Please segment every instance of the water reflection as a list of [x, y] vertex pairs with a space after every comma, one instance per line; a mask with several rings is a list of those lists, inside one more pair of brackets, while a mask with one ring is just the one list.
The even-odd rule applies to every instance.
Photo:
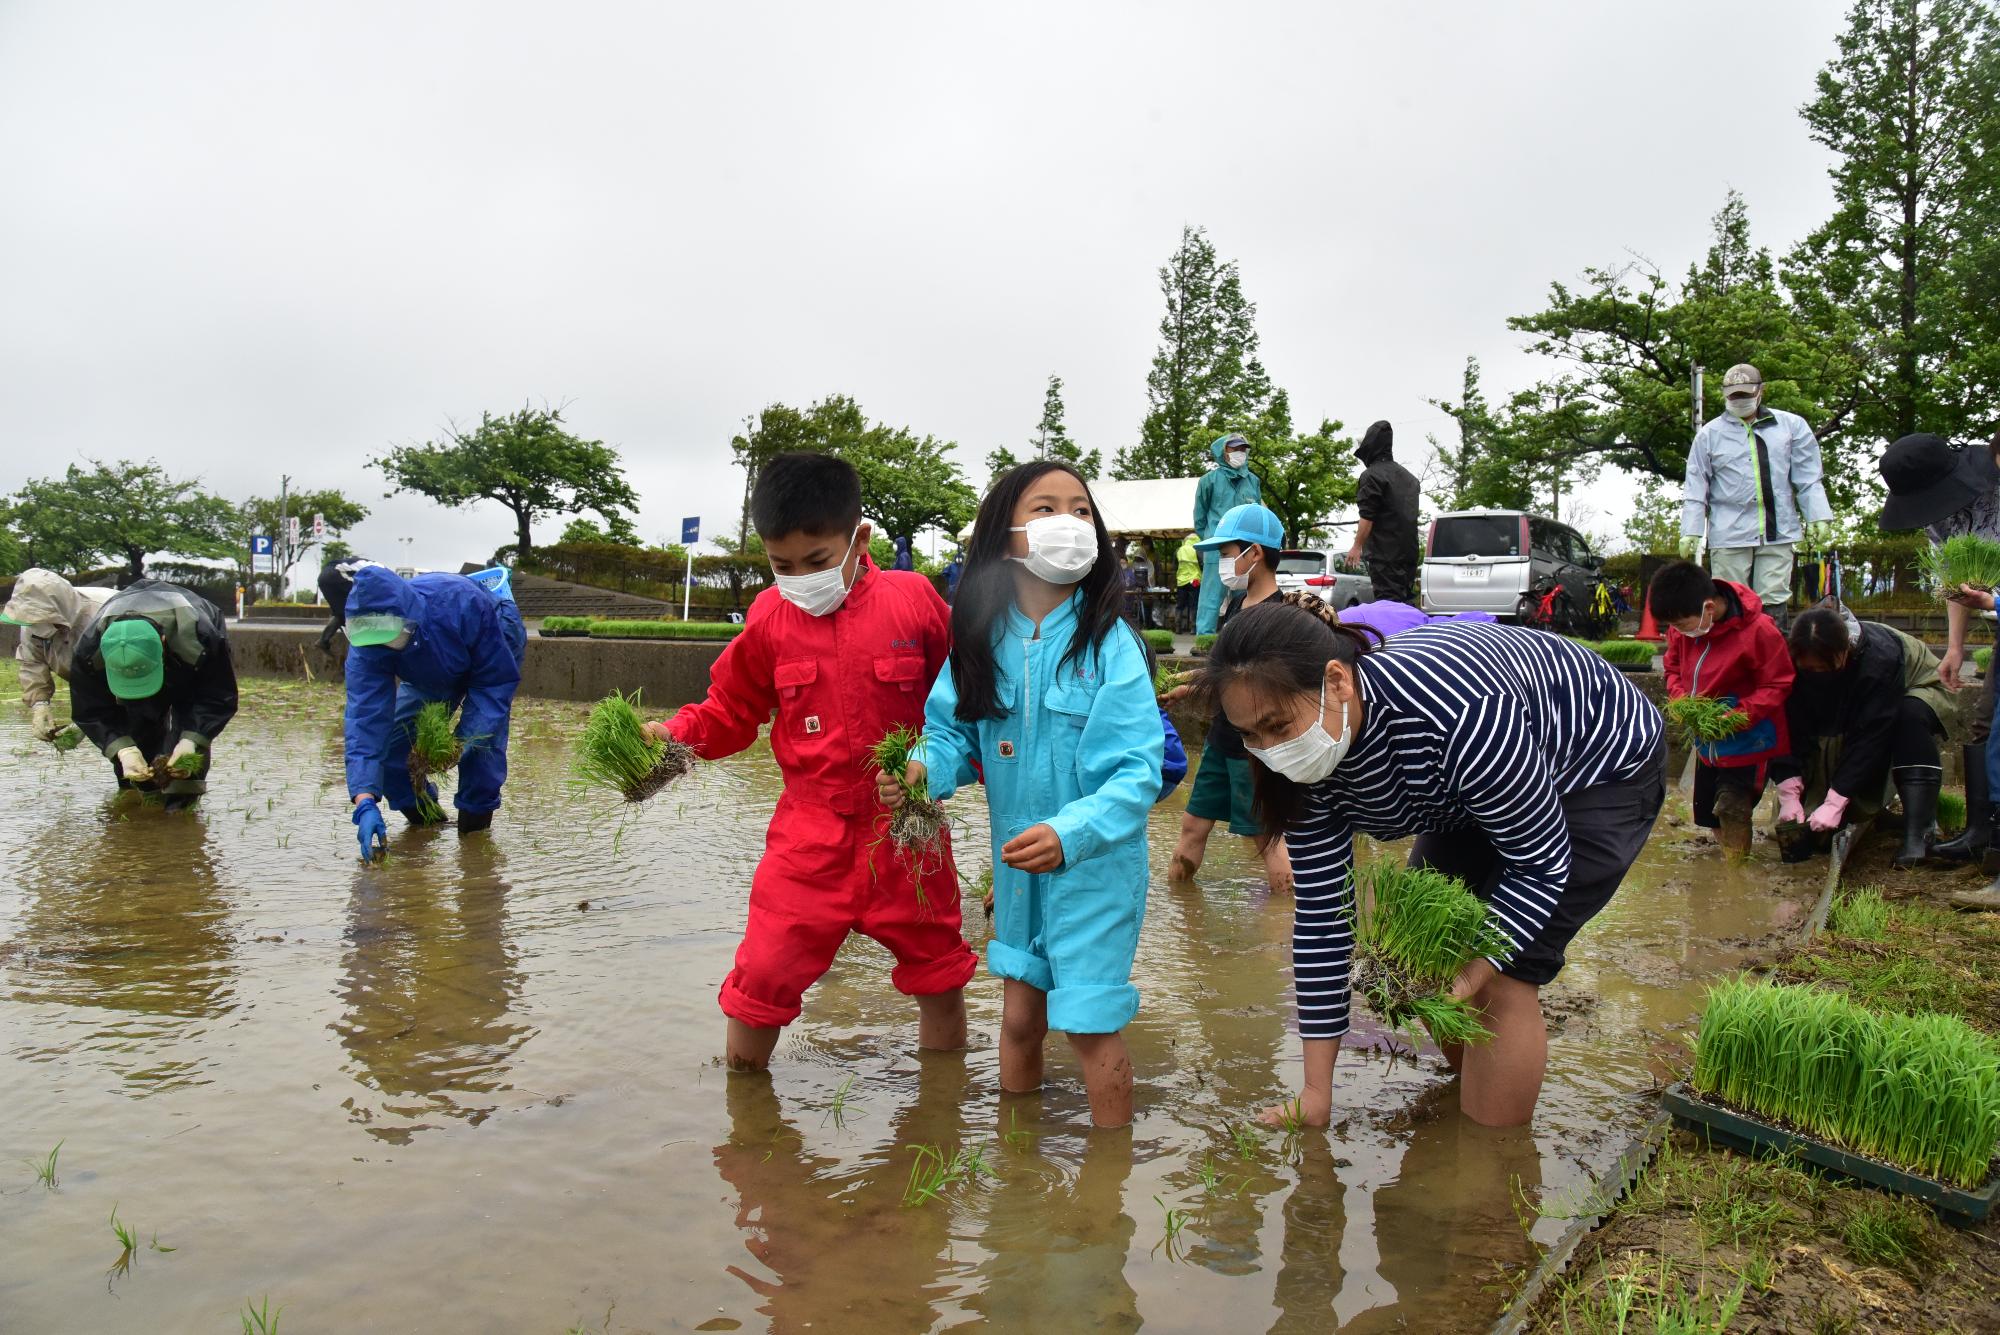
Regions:
[[1272, 1299], [1280, 1314], [1271, 1327], [1273, 1335], [1329, 1331], [1339, 1327], [1334, 1305], [1346, 1278], [1340, 1255], [1346, 1230], [1345, 1190], [1337, 1175], [1334, 1147], [1326, 1133], [1310, 1132], [1302, 1136], [1298, 1148], [1298, 1181], [1282, 1205], [1283, 1231], [1279, 1266]]
[[182, 1046], [231, 1009], [235, 970], [227, 904], [202, 815], [141, 804], [127, 795], [104, 805], [103, 826], [78, 829], [79, 821], [43, 823], [16, 856], [16, 875], [27, 900], [13, 948], [11, 1000], [88, 1008], [78, 1028], [63, 1031], [60, 1048], [19, 1050], [29, 1060], [67, 1059], [79, 1050], [99, 1054], [139, 1095], [201, 1082], [210, 1058]]
[[[523, 985], [515, 945], [508, 932], [506, 856], [491, 838], [459, 839], [444, 831], [406, 836], [400, 852], [387, 865], [356, 869], [342, 945], [341, 1018], [332, 1025], [349, 1057], [347, 1071], [379, 1097], [379, 1108], [350, 1097], [343, 1105], [377, 1139], [398, 1145], [447, 1118], [478, 1125], [497, 1107], [495, 1095], [508, 1089], [509, 1059], [534, 1031], [512, 1013]], [[455, 892], [438, 887], [438, 865], [457, 872]]]

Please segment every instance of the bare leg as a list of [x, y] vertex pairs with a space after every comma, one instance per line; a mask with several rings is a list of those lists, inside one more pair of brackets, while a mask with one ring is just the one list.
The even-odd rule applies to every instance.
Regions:
[[1043, 1082], [1043, 1046], [1048, 1030], [1045, 992], [1012, 978], [1004, 980], [1003, 1011], [1000, 1045], [1000, 1078], [1003, 1091], [1009, 1093], [1026, 1093], [1040, 1088]]
[[778, 1027], [765, 1028], [754, 1027], [730, 1016], [727, 1025], [727, 1058], [730, 1069], [738, 1071], [761, 1071], [767, 1069], [770, 1057], [782, 1032]]
[[1493, 1040], [1466, 1048], [1460, 1061], [1464, 1079], [1460, 1094], [1461, 1108], [1474, 1122], [1493, 1127], [1521, 1126], [1531, 1121], [1545, 1074], [1547, 1058], [1547, 1034], [1537, 986], [1503, 976], [1496, 976], [1471, 1000], [1482, 1009], [1482, 1021], [1494, 1034]]
[[919, 1049], [938, 1051], [960, 1051], [967, 1046], [967, 1021], [962, 989], [954, 989], [948, 992], [917, 997], [920, 1014]]
[[1183, 814], [1181, 830], [1170, 866], [1170, 880], [1181, 882], [1192, 881], [1204, 859], [1207, 842], [1216, 822], [1189, 814]]
[[1070, 1041], [1080, 1060], [1091, 1106], [1093, 1124], [1106, 1129], [1129, 1126], [1133, 1115], [1133, 1073], [1128, 1051], [1121, 1031], [1108, 1034], [1070, 1034]]

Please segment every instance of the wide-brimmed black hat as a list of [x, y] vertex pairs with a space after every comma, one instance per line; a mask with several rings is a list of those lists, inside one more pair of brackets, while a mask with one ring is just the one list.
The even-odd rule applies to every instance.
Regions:
[[1915, 529], [1934, 524], [1959, 511], [2000, 484], [2000, 473], [1987, 446], [1955, 447], [1938, 435], [1922, 433], [1903, 437], [1890, 446], [1877, 465], [1890, 493], [1879, 516], [1879, 527], [1890, 531]]

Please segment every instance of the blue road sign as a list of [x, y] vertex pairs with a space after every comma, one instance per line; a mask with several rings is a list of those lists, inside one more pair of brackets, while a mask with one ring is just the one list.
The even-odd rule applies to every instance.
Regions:
[[685, 517], [682, 522], [681, 541], [682, 545], [692, 545], [699, 541], [700, 517]]
[[252, 535], [251, 540], [251, 551], [254, 556], [268, 556], [272, 554], [273, 548], [272, 537], [264, 535]]

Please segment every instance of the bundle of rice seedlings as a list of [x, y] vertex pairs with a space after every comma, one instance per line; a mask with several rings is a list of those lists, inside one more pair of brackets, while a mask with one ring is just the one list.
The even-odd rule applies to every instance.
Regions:
[[1167, 654], [1173, 652], [1173, 632], [1162, 629], [1146, 629], [1141, 632], [1142, 637], [1155, 654]]
[[156, 771], [180, 779], [199, 779], [203, 771], [204, 759], [199, 753], [192, 753], [177, 760], [170, 761], [163, 766], [156, 766]]
[[1153, 680], [1153, 687], [1156, 696], [1163, 696], [1181, 684], [1190, 674], [1161, 665], [1156, 667]]
[[447, 702], [434, 701], [424, 704], [413, 721], [408, 766], [415, 797], [415, 807], [423, 821], [434, 822], [444, 819], [444, 813], [431, 793], [430, 776], [446, 773], [460, 761], [463, 746], [453, 727], [451, 708]]
[[1648, 641], [1622, 639], [1591, 643], [1586, 646], [1613, 664], [1639, 666], [1650, 665], [1657, 652], [1656, 646]]
[[1669, 724], [1683, 744], [1718, 741], [1734, 735], [1749, 724], [1748, 716], [1740, 710], [1714, 697], [1693, 695], [1669, 699], [1663, 711]]
[[50, 742], [57, 751], [66, 753], [77, 748], [83, 739], [82, 730], [74, 723], [70, 723], [56, 733]]
[[1484, 904], [1457, 879], [1430, 869], [1411, 869], [1383, 860], [1356, 875], [1352, 988], [1382, 1020], [1420, 1042], [1426, 1030], [1440, 1044], [1481, 1042], [1491, 1038], [1470, 1003], [1447, 995], [1463, 967], [1474, 959], [1509, 952], [1513, 947]]
[[920, 902], [923, 897], [923, 880], [944, 866], [948, 818], [942, 805], [929, 796], [927, 781], [913, 786], [904, 778], [911, 761], [918, 757], [923, 739], [919, 729], [903, 726], [889, 731], [871, 750], [868, 765], [894, 777], [905, 799], [890, 815], [887, 835], [910, 871]]
[[2000, 584], [2000, 544], [1969, 533], [1947, 539], [1943, 544], [1927, 545], [1919, 550], [1917, 559], [1925, 584], [1941, 597], [1958, 592], [1961, 585], [1968, 584], [1984, 589], [1991, 589]]
[[1690, 1084], [1699, 1092], [1853, 1151], [1944, 1181], [1975, 1188], [1988, 1179], [2000, 1134], [2000, 1046], [1955, 1017], [1933, 1014], [1880, 1014], [1820, 988], [1737, 980], [1713, 987], [1700, 1023]]
[[696, 757], [691, 748], [677, 741], [661, 739], [646, 732], [644, 721], [637, 710], [638, 692], [628, 699], [615, 691], [594, 705], [576, 748], [575, 773], [586, 782], [616, 789], [630, 802], [644, 801], [693, 768]]
[[1941, 793], [1938, 798], [1937, 813], [1937, 822], [1941, 833], [1954, 834], [1963, 830], [1966, 823], [1966, 808], [1963, 796], [1955, 793]]

